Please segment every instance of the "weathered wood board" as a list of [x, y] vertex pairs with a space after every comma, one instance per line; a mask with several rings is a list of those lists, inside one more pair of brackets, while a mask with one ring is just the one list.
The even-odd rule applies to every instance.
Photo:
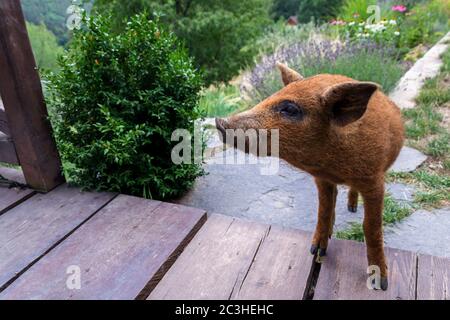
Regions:
[[[207, 215], [203, 210], [127, 196], [120, 195], [33, 266], [3, 292], [0, 295], [0, 299], [127, 299], [144, 298], [173, 262], [176, 257], [205, 221]], [[76, 290], [76, 281], [73, 287], [67, 282], [71, 275], [67, 273], [71, 268], [75, 271], [74, 276], [79, 269], [80, 288]]]
[[[27, 188], [25, 189], [16, 188], [0, 187], [0, 215], [5, 212], [24, 201], [30, 197], [35, 193], [33, 190]], [[8, 168], [0, 167], [0, 175], [10, 180], [15, 181], [20, 183], [24, 183], [24, 178], [20, 171], [14, 169]]]
[[203, 227], [150, 295], [149, 299], [260, 299], [302, 299], [312, 261], [307, 249], [310, 238], [306, 233], [273, 227], [215, 214], [211, 216]]
[[248, 273], [239, 290], [235, 290], [231, 299], [268, 300], [302, 300], [307, 287], [308, 277], [310, 273], [314, 257], [310, 254], [311, 234], [298, 230], [276, 227], [272, 226], [266, 237], [260, 246], [253, 263]]
[[314, 300], [350, 300], [354, 299], [361, 300], [390, 300], [394, 299], [403, 300], [415, 300], [416, 271], [416, 263], [417, 255], [413, 253], [389, 248], [385, 248], [385, 253], [388, 260], [389, 278], [389, 287], [387, 291], [377, 290], [369, 290], [366, 285], [368, 277], [367, 268], [366, 250], [364, 245], [356, 242], [332, 239], [329, 246], [325, 260], [322, 264], [314, 294]]
[[418, 255], [418, 261], [417, 296], [417, 300], [450, 300], [450, 259], [437, 257], [426, 255]]
[[12, 280], [65, 237], [72, 231], [113, 198], [116, 195], [109, 193], [96, 193], [82, 192], [75, 188], [71, 188], [66, 185], [62, 185], [48, 194], [37, 194], [26, 201], [2, 214], [0, 218], [0, 289], [4, 288]]

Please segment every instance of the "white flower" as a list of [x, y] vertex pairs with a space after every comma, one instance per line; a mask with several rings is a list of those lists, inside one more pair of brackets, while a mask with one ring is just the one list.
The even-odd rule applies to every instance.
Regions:
[[395, 36], [399, 36], [400, 34], [401, 33], [397, 31], [395, 32], [394, 33]]
[[366, 25], [366, 27], [365, 28], [370, 31], [374, 33], [380, 32], [386, 29], [386, 27], [384, 25], [380, 24], [369, 24], [371, 25]]
[[357, 23], [353, 21], [347, 24], [350, 26], [353, 26]]
[[360, 24], [359, 22], [359, 26], [364, 26], [365, 24], [365, 22], [361, 22]]
[[397, 24], [396, 20], [391, 20], [388, 22], [392, 25], [397, 25]]
[[362, 35], [362, 33], [359, 33], [355, 35], [358, 37], [359, 39]]

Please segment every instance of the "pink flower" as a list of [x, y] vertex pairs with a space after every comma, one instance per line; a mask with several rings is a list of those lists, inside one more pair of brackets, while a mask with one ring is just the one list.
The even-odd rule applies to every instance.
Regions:
[[406, 11], [407, 11], [407, 10], [406, 6], [402, 5], [395, 5], [397, 6], [393, 6], [391, 9], [392, 11], [396, 11], [402, 13]]
[[346, 22], [342, 20], [333, 20], [329, 23], [332, 25], [346, 25]]

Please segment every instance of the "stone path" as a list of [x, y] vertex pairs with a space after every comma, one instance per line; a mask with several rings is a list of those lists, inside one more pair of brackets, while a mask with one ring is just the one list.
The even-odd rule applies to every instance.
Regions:
[[416, 106], [415, 100], [417, 97], [426, 80], [437, 76], [443, 64], [440, 57], [448, 48], [450, 44], [450, 32], [449, 32], [419, 60], [414, 65], [402, 78], [397, 86], [390, 95], [391, 98], [400, 108], [405, 109], [412, 108]]
[[[208, 174], [198, 179], [194, 187], [183, 197], [176, 202], [204, 209], [210, 213], [219, 213], [248, 219], [264, 223], [285, 226], [309, 231], [313, 231], [317, 220], [316, 216], [318, 201], [316, 188], [313, 179], [310, 175], [295, 168], [280, 159], [278, 173], [274, 175], [261, 175], [261, 169], [266, 165], [262, 164], [249, 164], [251, 160], [257, 161], [256, 157], [231, 149], [227, 149], [226, 154], [238, 154], [246, 159], [247, 164], [235, 165], [215, 164], [225, 153], [220, 152], [208, 160], [204, 167]], [[346, 228], [350, 222], [362, 222], [363, 210], [361, 204], [357, 213], [352, 213], [347, 210], [347, 187], [339, 187], [339, 193], [336, 208], [336, 230], [341, 230]], [[396, 200], [408, 202], [412, 200], [414, 189], [410, 186], [399, 184], [389, 184], [386, 189]], [[408, 170], [412, 167], [408, 166]]]

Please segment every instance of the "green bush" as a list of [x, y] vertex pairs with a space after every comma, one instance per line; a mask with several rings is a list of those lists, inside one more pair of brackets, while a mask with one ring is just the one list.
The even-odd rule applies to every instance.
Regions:
[[113, 36], [110, 29], [110, 17], [98, 16], [86, 21], [83, 29], [75, 33], [67, 55], [59, 59], [60, 73], [48, 75], [48, 104], [66, 175], [70, 180], [88, 189], [107, 190], [160, 199], [177, 196], [190, 187], [195, 179], [203, 173], [200, 165], [194, 164], [174, 165], [171, 160], [171, 151], [176, 142], [170, 142], [173, 130], [180, 128], [193, 132], [194, 122], [200, 115], [198, 109], [198, 95], [201, 88], [201, 80], [185, 50], [181, 48], [175, 36], [162, 28], [159, 23], [150, 21], [144, 13], [131, 19], [122, 33]]

